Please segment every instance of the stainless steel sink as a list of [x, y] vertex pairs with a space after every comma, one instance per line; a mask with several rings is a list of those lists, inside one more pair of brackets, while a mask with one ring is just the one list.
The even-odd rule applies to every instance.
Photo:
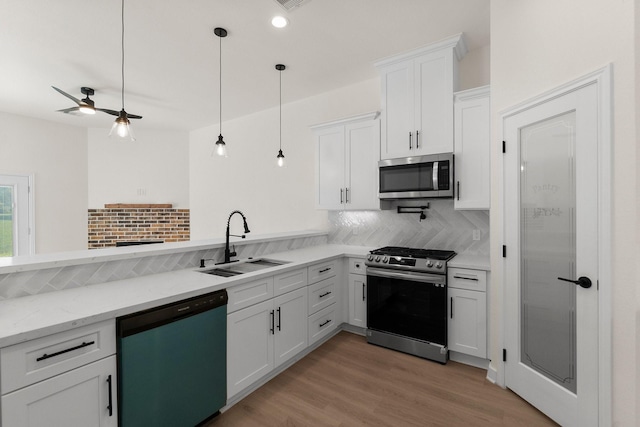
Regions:
[[261, 258], [260, 259], [250, 260], [205, 270], [199, 270], [199, 272], [223, 277], [231, 277], [242, 274], [258, 271], [277, 266], [287, 264], [288, 261], [275, 260], [271, 259]]

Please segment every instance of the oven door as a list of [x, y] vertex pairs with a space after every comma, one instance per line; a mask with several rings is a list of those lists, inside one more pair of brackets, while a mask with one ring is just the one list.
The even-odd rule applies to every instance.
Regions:
[[436, 344], [447, 347], [447, 295], [446, 276], [420, 273], [398, 271], [367, 267], [367, 328]]

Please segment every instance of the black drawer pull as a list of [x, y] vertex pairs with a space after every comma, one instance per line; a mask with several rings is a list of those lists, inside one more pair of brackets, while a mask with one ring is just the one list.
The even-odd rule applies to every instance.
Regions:
[[453, 276], [454, 279], [459, 279], [475, 281], [479, 281], [479, 279], [477, 278], [467, 277], [457, 276]]
[[271, 309], [270, 314], [271, 320], [271, 324], [270, 331], [272, 335], [275, 335], [275, 311]]
[[278, 314], [278, 323], [277, 327], [278, 331], [281, 331], [281, 308], [280, 306], [277, 310]]
[[112, 395], [112, 382], [111, 375], [109, 375], [107, 379], [108, 387], [108, 403], [109, 401], [107, 408], [109, 412], [109, 414], [110, 418], [113, 414]]
[[319, 295], [319, 298], [322, 298], [331, 294], [333, 292], [329, 291], [323, 294]]
[[326, 321], [320, 324], [319, 327], [323, 327], [331, 322], [331, 320], [326, 320]]
[[319, 270], [319, 273], [323, 273], [331, 270], [331, 268], [329, 267], [321, 270]]
[[69, 352], [82, 348], [93, 345], [96, 341], [92, 341], [88, 342], [83, 342], [79, 345], [74, 347], [63, 350], [50, 354], [44, 354], [40, 357], [36, 359], [36, 361], [40, 361], [48, 359]]
[[363, 282], [362, 289], [362, 300], [365, 301], [365, 285]]

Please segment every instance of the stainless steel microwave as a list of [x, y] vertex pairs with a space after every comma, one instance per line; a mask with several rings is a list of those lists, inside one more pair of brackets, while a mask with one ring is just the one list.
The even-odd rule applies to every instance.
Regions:
[[449, 197], [453, 197], [454, 170], [453, 153], [445, 153], [431, 155], [392, 159], [379, 161], [379, 199], [393, 199]]

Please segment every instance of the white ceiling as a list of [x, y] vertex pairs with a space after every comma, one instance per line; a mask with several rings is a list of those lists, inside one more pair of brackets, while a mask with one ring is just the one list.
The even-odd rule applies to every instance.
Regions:
[[[140, 128], [190, 130], [217, 123], [219, 114], [219, 38], [213, 34], [213, 28], [221, 26], [230, 34], [222, 40], [222, 121], [278, 106], [278, 73], [274, 65], [281, 62], [288, 67], [282, 74], [283, 104], [376, 77], [372, 63], [376, 60], [463, 32], [469, 51], [489, 44], [489, 0], [310, 0], [288, 13], [274, 0], [126, 0], [125, 5], [125, 107], [127, 112], [145, 116], [134, 124]], [[85, 127], [109, 127], [114, 118], [102, 113], [91, 116], [79, 116], [60, 113], [55, 110], [76, 106], [73, 102], [54, 91], [53, 85], [81, 99], [80, 86], [95, 88], [94, 100], [97, 107], [120, 110], [121, 0], [0, 0], [0, 110]], [[291, 24], [278, 31], [269, 24], [275, 14], [285, 15]]]

